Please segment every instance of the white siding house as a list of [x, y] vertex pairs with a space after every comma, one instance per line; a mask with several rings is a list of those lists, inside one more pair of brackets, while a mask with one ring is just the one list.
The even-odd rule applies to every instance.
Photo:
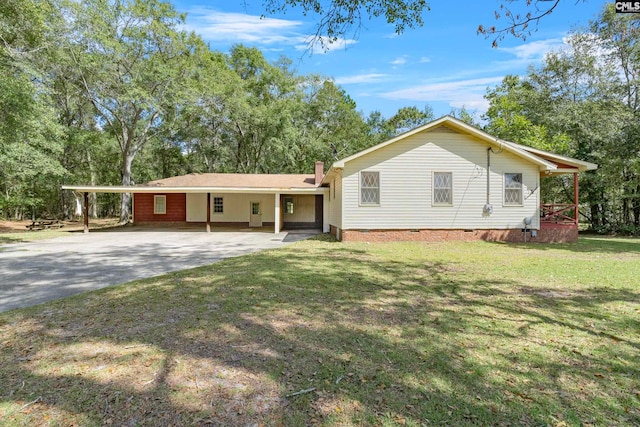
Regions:
[[[540, 180], [542, 175], [554, 173], [559, 167], [552, 160], [528, 151], [521, 146], [497, 139], [449, 116], [445, 116], [424, 126], [334, 163], [322, 183], [330, 187], [331, 212], [329, 222], [332, 231], [337, 237], [355, 240], [363, 240], [354, 233], [367, 233], [366, 240], [396, 240], [403, 237], [396, 234], [389, 238], [378, 239], [384, 231], [409, 230], [416, 232], [431, 230], [490, 231], [500, 238], [499, 230], [540, 230]], [[581, 170], [593, 169], [595, 165], [569, 159]]]
[[[515, 241], [534, 239], [538, 241], [576, 241], [578, 234], [578, 173], [598, 168], [594, 164], [501, 140], [450, 116], [446, 116], [334, 163], [325, 174], [323, 162], [316, 161], [314, 174], [192, 174], [158, 180], [134, 187], [96, 186], [62, 186], [66, 189], [83, 192], [87, 201], [89, 192], [133, 193], [133, 223], [206, 224], [207, 232], [217, 226], [254, 227], [272, 226], [275, 234], [284, 229], [314, 228], [331, 233], [341, 240], [420, 240], [477, 239]], [[574, 202], [567, 204], [541, 204], [540, 180], [557, 174], [574, 174]], [[88, 232], [88, 221], [85, 206], [85, 228]]]

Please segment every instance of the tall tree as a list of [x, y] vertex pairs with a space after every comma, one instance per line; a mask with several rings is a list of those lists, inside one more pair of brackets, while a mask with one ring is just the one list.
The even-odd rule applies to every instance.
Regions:
[[286, 157], [292, 158], [296, 151], [292, 118], [295, 107], [300, 99], [299, 79], [290, 67], [292, 62], [284, 58], [278, 63], [269, 63], [258, 49], [237, 45], [232, 49], [228, 58], [230, 68], [242, 79], [243, 97], [231, 113], [232, 128], [231, 149], [232, 162], [234, 171], [246, 173], [271, 173], [281, 170], [280, 167], [291, 163], [281, 160]]
[[378, 111], [371, 112], [366, 121], [369, 128], [369, 138], [373, 144], [380, 143], [397, 135], [428, 123], [434, 119], [433, 111], [431, 107], [426, 105], [422, 111], [415, 106], [407, 107], [401, 107], [394, 115], [387, 119]]
[[592, 23], [591, 30], [598, 38], [605, 61], [612, 64], [609, 70], [614, 71], [607, 75], [606, 93], [604, 98], [611, 102], [612, 98], [624, 105], [617, 105], [619, 129], [622, 133], [620, 141], [609, 141], [610, 150], [618, 155], [612, 158], [618, 160], [612, 165], [619, 173], [621, 180], [621, 224], [633, 224], [633, 229], [640, 235], [640, 16], [636, 14], [617, 14], [613, 4], [609, 4], [604, 10], [601, 17]]
[[60, 138], [61, 130], [57, 124], [48, 86], [48, 79], [37, 58], [48, 56], [47, 38], [55, 36], [60, 17], [49, 2], [33, 0], [9, 0], [0, 4], [0, 180], [2, 187], [0, 198], [0, 209], [20, 219], [30, 207], [33, 213], [36, 207], [43, 207], [45, 190], [50, 191], [50, 179], [66, 173], [56, 158], [61, 150]]
[[502, 83], [493, 89], [489, 89], [485, 97], [491, 104], [484, 116], [488, 121], [485, 130], [490, 134], [536, 148], [552, 151], [561, 154], [569, 154], [569, 138], [563, 133], [552, 134], [544, 124], [545, 120], [540, 117], [550, 107], [545, 103], [548, 99], [544, 97], [544, 93], [539, 93], [529, 79], [522, 79], [518, 76], [508, 75], [503, 79]]
[[515, 77], [506, 78], [502, 85], [488, 94], [491, 106], [487, 114], [489, 120], [488, 129], [500, 135], [543, 148], [548, 148], [601, 165], [597, 173], [586, 174], [582, 180], [582, 193], [590, 208], [582, 212], [590, 221], [594, 229], [606, 231], [619, 230], [640, 230], [640, 159], [638, 152], [639, 122], [637, 96], [639, 85], [640, 56], [638, 50], [640, 18], [615, 13], [610, 4], [589, 29], [576, 32], [570, 37], [568, 49], [548, 55], [542, 68], [530, 70], [527, 78], [522, 81]]
[[463, 122], [480, 129], [482, 128], [482, 125], [477, 121], [475, 116], [475, 112], [467, 110], [464, 106], [460, 108], [452, 108], [449, 114], [453, 117], [457, 118]]
[[[100, 125], [113, 134], [119, 145], [121, 153], [121, 184], [126, 187], [132, 183], [132, 165], [136, 156], [149, 140], [153, 139], [161, 127], [171, 117], [165, 113], [181, 101], [190, 87], [193, 69], [191, 58], [200, 50], [205, 48], [198, 37], [179, 30], [179, 26], [184, 24], [184, 16], [178, 14], [169, 3], [158, 0], [83, 0], [70, 3], [74, 26], [68, 35], [68, 46], [77, 66], [82, 87], [101, 121]], [[121, 198], [120, 219], [124, 222], [128, 221], [130, 195], [125, 193]]]
[[232, 172], [232, 139], [234, 134], [233, 113], [248, 109], [246, 94], [241, 77], [230, 68], [225, 54], [211, 51], [205, 53], [198, 58], [198, 71], [195, 77], [195, 96], [177, 113], [179, 122], [175, 130], [167, 135], [167, 140], [180, 146], [182, 152], [187, 153], [189, 172]]
[[355, 101], [342, 89], [330, 80], [319, 76], [309, 76], [305, 79], [306, 85], [304, 103], [299, 110], [301, 114], [295, 127], [301, 131], [298, 139], [300, 147], [295, 169], [301, 171], [307, 171], [312, 170], [315, 161], [320, 160], [327, 164], [331, 164], [336, 159], [348, 156], [366, 147], [369, 141], [367, 139], [368, 127], [361, 115], [357, 110]]
[[403, 133], [423, 125], [433, 120], [434, 116], [432, 108], [427, 105], [421, 110], [415, 106], [400, 108], [388, 121], [388, 125], [393, 129], [393, 133], [396, 135]]

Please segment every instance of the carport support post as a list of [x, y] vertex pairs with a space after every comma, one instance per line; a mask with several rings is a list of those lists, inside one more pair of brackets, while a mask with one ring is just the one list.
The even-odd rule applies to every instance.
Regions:
[[207, 233], [211, 232], [211, 193], [207, 193], [207, 203], [206, 224], [206, 231]]
[[574, 217], [575, 225], [578, 226], [579, 224], [579, 190], [578, 177], [578, 173], [574, 173], [573, 175], [574, 195]]
[[274, 233], [277, 234], [280, 232], [280, 193], [275, 193], [275, 205], [274, 226]]
[[88, 192], [84, 192], [84, 219], [83, 217], [84, 223], [84, 233], [88, 233], [89, 231], [89, 194]]

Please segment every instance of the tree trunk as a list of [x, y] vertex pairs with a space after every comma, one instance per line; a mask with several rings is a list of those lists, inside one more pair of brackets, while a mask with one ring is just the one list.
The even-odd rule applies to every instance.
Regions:
[[[122, 174], [122, 186], [131, 186], [131, 176], [132, 164], [134, 157], [134, 155], [130, 153], [123, 153], [123, 162], [121, 176]], [[120, 220], [121, 223], [129, 223], [131, 193], [121, 193]]]
[[633, 204], [633, 209], [634, 216], [633, 223], [635, 227], [639, 227], [640, 225], [640, 198], [639, 200], [640, 194], [640, 187], [639, 185], [634, 193]]
[[[87, 148], [86, 155], [87, 161], [90, 173], [90, 185], [95, 187], [97, 181], [96, 176], [95, 167], [92, 161], [90, 152]], [[89, 197], [90, 217], [94, 219], [98, 217], [97, 212], [97, 193], [89, 193]]]
[[598, 229], [600, 225], [600, 221], [599, 208], [598, 204], [593, 203], [595, 204], [591, 204], [590, 208], [591, 212], [591, 225], [593, 229]]
[[622, 220], [623, 226], [630, 224], [630, 211], [629, 200], [627, 194], [623, 194], [624, 200], [623, 198], [622, 211]]

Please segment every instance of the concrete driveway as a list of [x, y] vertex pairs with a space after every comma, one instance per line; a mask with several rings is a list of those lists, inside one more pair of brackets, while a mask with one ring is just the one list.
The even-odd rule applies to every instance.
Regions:
[[225, 258], [237, 256], [265, 249], [274, 248], [312, 236], [317, 232], [284, 232], [277, 234], [265, 232], [240, 232], [164, 231], [141, 229], [132, 229], [125, 231], [110, 231], [72, 234], [59, 238], [26, 243], [0, 245], [0, 312], [33, 305], [83, 292], [138, 279], [151, 277], [174, 271], [210, 264]]

